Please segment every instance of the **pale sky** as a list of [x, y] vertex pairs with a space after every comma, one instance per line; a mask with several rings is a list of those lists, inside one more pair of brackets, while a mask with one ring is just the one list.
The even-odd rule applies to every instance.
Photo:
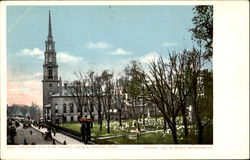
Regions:
[[41, 106], [42, 104], [42, 72], [43, 58], [45, 47], [45, 42], [48, 32], [48, 11], [51, 10], [52, 32], [54, 38], [57, 55], [57, 62], [59, 66], [59, 75], [62, 79], [71, 81], [76, 78], [73, 73], [76, 71], [81, 71], [85, 73], [90, 69], [100, 73], [105, 69], [113, 70], [116, 74], [121, 73], [130, 60], [139, 60], [145, 67], [150, 59], [160, 55], [167, 58], [169, 52], [192, 48], [194, 44], [191, 39], [191, 33], [187, 31], [193, 26], [191, 21], [193, 17], [192, 6], [7, 6], [7, 56], [8, 78], [8, 104], [25, 104], [30, 105], [32, 101]]

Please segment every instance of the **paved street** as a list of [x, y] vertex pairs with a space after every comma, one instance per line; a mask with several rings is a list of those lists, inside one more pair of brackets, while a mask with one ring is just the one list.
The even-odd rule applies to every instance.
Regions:
[[[24, 143], [24, 139], [26, 139], [26, 141], [28, 144], [32, 144], [30, 143], [35, 142], [36, 145], [40, 145], [43, 144], [48, 145], [53, 144], [52, 141], [53, 140], [49, 141], [44, 140], [43, 135], [42, 137], [42, 133], [31, 127], [24, 129], [23, 128], [22, 123], [17, 129], [16, 127], [17, 136], [14, 137], [15, 141], [15, 144], [18, 144], [23, 145]], [[61, 144], [60, 142], [56, 141], [54, 142], [57, 144]], [[32, 135], [31, 136], [30, 131], [32, 131]]]
[[[84, 143], [74, 139], [61, 133], [58, 133], [58, 131], [54, 137], [53, 132], [52, 134], [52, 138], [53, 138], [59, 142], [63, 143], [65, 140], [67, 144], [74, 145], [80, 145], [78, 144], [84, 145]], [[46, 128], [42, 128], [38, 129], [38, 127], [32, 126], [35, 130], [40, 132], [44, 133], [48, 130]]]

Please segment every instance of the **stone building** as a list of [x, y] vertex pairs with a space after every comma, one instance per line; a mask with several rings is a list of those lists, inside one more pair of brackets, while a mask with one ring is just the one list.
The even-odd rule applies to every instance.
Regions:
[[[62, 86], [62, 82], [61, 78], [58, 78], [58, 70], [59, 66], [57, 64], [55, 47], [55, 43], [53, 39], [52, 33], [51, 16], [49, 11], [49, 17], [48, 34], [47, 39], [45, 42], [44, 63], [43, 66], [43, 78], [42, 82], [43, 86], [43, 117], [45, 121], [50, 121], [54, 123], [56, 123], [77, 122], [80, 117], [80, 112], [78, 108], [77, 108], [73, 98], [70, 93], [70, 88], [66, 86]], [[92, 112], [93, 110], [92, 114], [94, 115], [94, 119], [97, 119], [97, 112], [93, 106]], [[89, 118], [89, 115], [85, 108], [84, 111], [84, 115]]]
[[[52, 33], [51, 16], [49, 11], [49, 17], [48, 34], [47, 39], [45, 42], [44, 63], [43, 66], [43, 78], [42, 82], [43, 86], [43, 120], [48, 121], [55, 123], [78, 122], [80, 115], [80, 108], [78, 108], [71, 93], [70, 86], [62, 85], [61, 76], [59, 79], [58, 72], [58, 67], [55, 47], [55, 43], [53, 39]], [[135, 107], [132, 106], [130, 98], [127, 94], [121, 92], [121, 89], [119, 94], [123, 97], [120, 103], [124, 105], [122, 109], [121, 115], [122, 119], [132, 118], [136, 118], [138, 116], [144, 115], [145, 117], [149, 117], [155, 114], [153, 105], [149, 105], [140, 103]], [[93, 104], [97, 97], [93, 97], [92, 102], [88, 99], [82, 108], [83, 114], [84, 117], [91, 118], [89, 113], [92, 113], [94, 120], [98, 120], [98, 113], [96, 109]], [[110, 111], [105, 112], [111, 112], [112, 119], [117, 119], [119, 115], [116, 108], [112, 107]], [[112, 98], [117, 98], [114, 94]], [[106, 115], [103, 115], [104, 120]], [[112, 104], [114, 105], [118, 105], [120, 104]], [[102, 110], [104, 108], [102, 105]]]

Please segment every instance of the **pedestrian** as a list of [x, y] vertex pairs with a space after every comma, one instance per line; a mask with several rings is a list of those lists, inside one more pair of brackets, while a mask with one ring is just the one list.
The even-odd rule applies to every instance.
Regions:
[[63, 144], [66, 145], [66, 140], [64, 140]]
[[26, 138], [24, 138], [24, 145], [28, 145], [27, 140], [26, 142]]
[[30, 135], [32, 135], [32, 129], [30, 132]]
[[53, 141], [53, 145], [56, 145], [55, 140], [54, 138]]
[[56, 132], [54, 128], [53, 131], [54, 137], [56, 134]]

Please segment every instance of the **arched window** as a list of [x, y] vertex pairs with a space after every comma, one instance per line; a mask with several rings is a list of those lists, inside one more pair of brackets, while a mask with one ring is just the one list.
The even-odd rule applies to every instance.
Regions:
[[48, 72], [48, 78], [51, 79], [53, 78], [52, 71], [52, 69], [49, 69]]
[[66, 105], [64, 102], [63, 107], [64, 113], [66, 113], [67, 112]]
[[70, 104], [70, 110], [72, 114], [74, 111], [73, 104]]

